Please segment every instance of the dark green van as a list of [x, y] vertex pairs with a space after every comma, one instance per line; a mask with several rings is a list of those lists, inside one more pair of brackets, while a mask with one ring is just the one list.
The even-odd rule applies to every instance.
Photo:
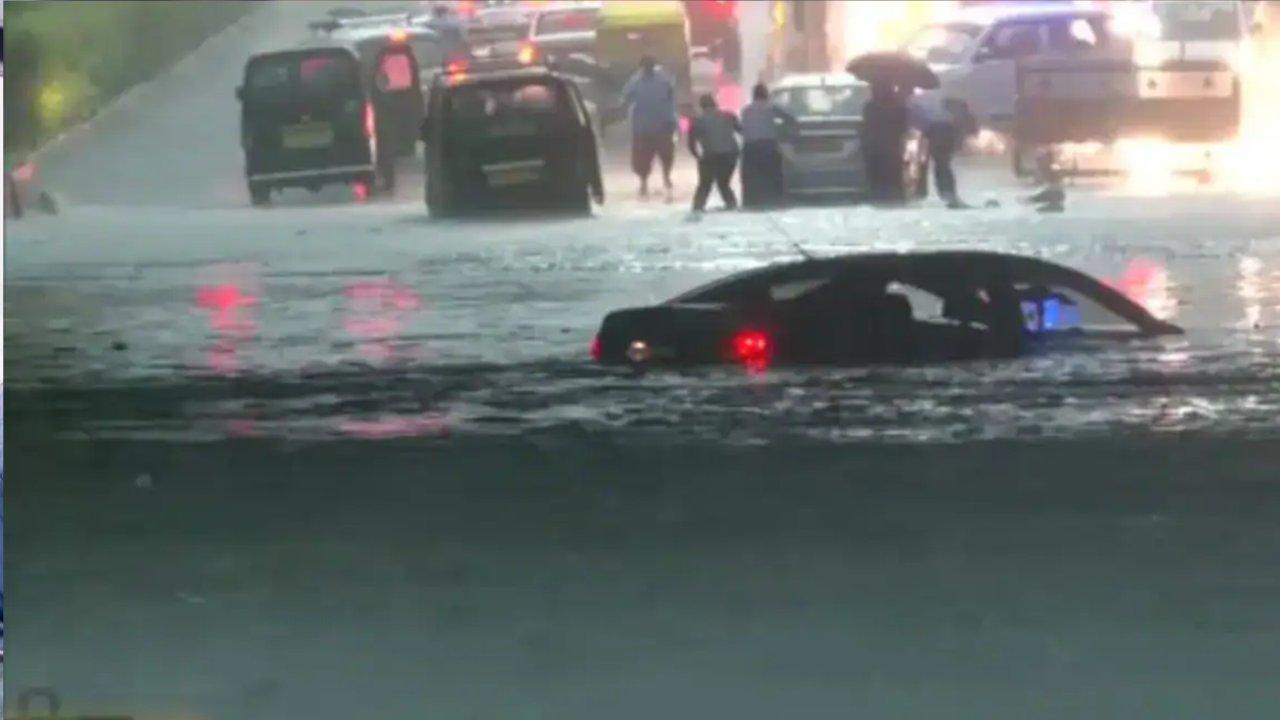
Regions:
[[255, 206], [269, 203], [274, 192], [288, 188], [304, 188], [314, 192], [333, 184], [363, 185], [367, 192], [391, 194], [395, 188], [395, 164], [404, 131], [398, 113], [391, 110], [400, 104], [400, 95], [414, 95], [422, 102], [417, 66], [408, 45], [390, 44], [381, 51], [377, 67], [406, 65], [410, 82], [387, 84], [381, 76], [370, 77], [354, 50], [337, 44], [255, 54], [246, 63], [243, 84], [235, 91], [241, 105], [241, 137], [249, 197]]

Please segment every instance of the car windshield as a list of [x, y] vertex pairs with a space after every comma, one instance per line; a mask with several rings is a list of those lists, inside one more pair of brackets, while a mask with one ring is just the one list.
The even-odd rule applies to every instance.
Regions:
[[982, 26], [970, 23], [945, 23], [926, 26], [917, 32], [906, 48], [909, 54], [929, 64], [953, 65], [961, 63], [967, 55], [981, 33]]
[[542, 36], [567, 33], [574, 33], [589, 32], [594, 30], [598, 12], [589, 10], [576, 9], [546, 12], [539, 14], [534, 21], [533, 36]]
[[779, 89], [772, 94], [771, 98], [776, 105], [797, 117], [856, 117], [861, 115], [863, 105], [870, 95], [868, 86], [860, 84], [837, 86], [822, 86]]
[[1161, 1], [1153, 3], [1152, 10], [1160, 23], [1162, 39], [1180, 42], [1202, 40], [1239, 40], [1243, 38], [1245, 25], [1241, 16], [1242, 10], [1239, 3], [1230, 1], [1184, 2]]

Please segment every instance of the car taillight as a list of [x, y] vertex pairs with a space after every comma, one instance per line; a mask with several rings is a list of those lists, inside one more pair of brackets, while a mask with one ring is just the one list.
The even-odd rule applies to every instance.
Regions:
[[376, 120], [372, 103], [365, 103], [364, 108], [364, 129], [367, 137], [372, 138], [376, 136]]
[[733, 359], [754, 368], [762, 368], [768, 364], [772, 354], [773, 344], [768, 334], [760, 330], [746, 329], [738, 332], [732, 339], [730, 345], [730, 351]]
[[601, 342], [599, 336], [597, 335], [591, 339], [589, 346], [589, 355], [592, 360], [599, 360], [601, 357]]
[[532, 45], [523, 45], [520, 49], [517, 55], [517, 58], [520, 63], [526, 65], [532, 64], [537, 59], [537, 49]]
[[458, 58], [452, 58], [446, 64], [446, 74], [456, 74], [464, 72], [467, 67], [467, 63], [464, 59]]
[[712, 13], [720, 17], [726, 17], [732, 15], [735, 9], [733, 0], [704, 0], [704, 3]]

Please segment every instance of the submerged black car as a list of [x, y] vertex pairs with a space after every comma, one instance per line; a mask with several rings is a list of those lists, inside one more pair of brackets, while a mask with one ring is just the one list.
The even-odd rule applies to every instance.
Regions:
[[412, 128], [406, 129], [401, 108], [407, 103], [422, 102], [416, 61], [408, 44], [389, 44], [379, 52], [372, 71], [367, 71], [353, 49], [342, 45], [325, 45], [262, 53], [252, 56], [245, 65], [243, 84], [235, 90], [241, 106], [241, 141], [245, 159], [246, 182], [253, 205], [268, 204], [274, 191], [286, 188], [304, 188], [314, 191], [331, 184], [361, 184], [371, 191], [393, 192], [395, 187], [395, 159], [402, 151], [406, 131], [412, 147]]
[[711, 283], [657, 305], [619, 310], [607, 315], [591, 347], [592, 358], [603, 364], [638, 367], [734, 364], [757, 368], [784, 365], [910, 365], [1018, 357], [1043, 350], [1066, 338], [1096, 337], [1123, 338], [1182, 334], [1182, 329], [1157, 317], [1115, 289], [1080, 272], [1045, 260], [987, 252], [946, 251], [898, 254], [859, 254], [773, 265], [740, 273]]
[[538, 210], [590, 214], [593, 199], [602, 204], [604, 195], [597, 138], [579, 88], [572, 80], [541, 66], [514, 69], [506, 65], [490, 69], [474, 65], [463, 72], [441, 72], [429, 87], [427, 114], [421, 131], [426, 151], [426, 204], [433, 217], [469, 215], [498, 210]]

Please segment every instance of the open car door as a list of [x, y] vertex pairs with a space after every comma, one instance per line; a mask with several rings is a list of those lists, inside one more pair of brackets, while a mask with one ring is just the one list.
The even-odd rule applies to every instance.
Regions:
[[396, 157], [406, 157], [414, 155], [424, 115], [424, 102], [418, 61], [408, 43], [390, 43], [378, 51], [373, 66], [374, 77], [371, 87], [379, 141]]

